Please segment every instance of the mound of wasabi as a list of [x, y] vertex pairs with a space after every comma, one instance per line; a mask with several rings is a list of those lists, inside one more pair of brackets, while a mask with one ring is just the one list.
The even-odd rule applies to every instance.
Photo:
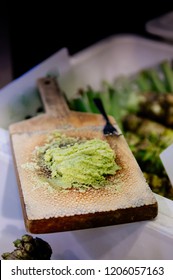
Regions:
[[116, 155], [107, 142], [100, 139], [83, 140], [81, 141], [72, 137], [67, 137], [59, 135], [53, 143], [46, 144], [46, 147], [41, 147], [42, 151], [42, 157], [43, 161], [42, 163], [50, 173], [50, 178], [53, 182], [66, 188], [73, 187], [78, 188], [87, 188], [92, 186], [94, 188], [99, 188], [105, 186], [107, 183], [107, 177], [110, 175], [114, 175], [120, 168], [115, 161]]

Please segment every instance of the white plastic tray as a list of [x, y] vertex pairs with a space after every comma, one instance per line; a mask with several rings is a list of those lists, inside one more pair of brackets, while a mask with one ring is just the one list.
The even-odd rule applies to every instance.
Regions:
[[150, 33], [156, 35], [165, 39], [172, 42], [173, 40], [173, 11], [172, 11], [168, 13], [160, 16], [154, 19], [153, 19], [146, 23], [146, 30]]
[[[149, 40], [131, 35], [123, 35], [113, 37], [101, 42], [90, 48], [79, 53], [73, 57], [69, 57], [67, 50], [63, 50], [36, 67], [17, 80], [13, 82], [0, 91], [0, 105], [4, 109], [3, 113], [0, 109], [0, 127], [7, 127], [8, 124], [22, 118], [23, 114], [13, 117], [9, 113], [9, 109], [14, 103], [21, 106], [21, 102], [18, 103], [19, 97], [27, 95], [36, 90], [35, 82], [37, 78], [49, 73], [60, 74], [59, 81], [62, 88], [69, 94], [74, 94], [79, 87], [89, 84], [95, 87], [99, 87], [101, 79], [105, 79], [110, 81], [119, 74], [130, 74], [135, 72], [142, 68], [154, 65], [163, 59], [173, 57], [173, 50], [169, 45], [154, 42]], [[101, 228], [50, 234], [40, 235], [38, 236], [48, 241], [52, 247], [53, 251], [52, 259], [160, 259], [173, 259], [173, 202], [160, 196], [156, 195], [159, 205], [159, 213], [157, 217], [154, 221], [147, 221]], [[6, 130], [0, 130], [0, 137], [0, 221], [1, 225], [0, 230], [0, 254], [13, 249], [12, 241], [19, 237], [26, 232], [23, 221], [17, 186], [9, 144], [8, 134]], [[27, 113], [31, 113], [29, 108]]]
[[156, 65], [164, 59], [173, 59], [173, 49], [170, 45], [158, 42], [140, 37], [129, 35], [119, 35], [117, 36], [108, 38], [108, 39], [88, 48], [87, 50], [82, 51], [71, 58], [70, 61], [71, 66], [69, 70], [63, 75], [59, 77], [59, 82], [64, 91], [70, 96], [76, 93], [76, 89], [90, 84], [94, 88], [99, 89], [101, 80], [111, 81], [117, 76], [125, 74], [126, 75], [135, 73], [140, 69]]

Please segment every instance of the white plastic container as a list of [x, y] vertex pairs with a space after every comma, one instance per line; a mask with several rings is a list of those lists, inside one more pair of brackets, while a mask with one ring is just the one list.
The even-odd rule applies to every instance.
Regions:
[[156, 35], [166, 40], [171, 43], [173, 42], [173, 11], [171, 11], [167, 13], [160, 16], [156, 18], [152, 19], [146, 23], [146, 31], [147, 31], [152, 34]]
[[[10, 123], [24, 118], [25, 106], [21, 104], [21, 96], [35, 101], [36, 81], [37, 78], [52, 73], [59, 76], [58, 80], [62, 89], [72, 96], [80, 86], [91, 85], [96, 88], [99, 88], [100, 82], [104, 79], [110, 81], [117, 76], [121, 74], [131, 74], [143, 68], [151, 66], [166, 58], [170, 59], [173, 58], [173, 49], [171, 46], [131, 35], [122, 35], [109, 38], [69, 58], [66, 48], [59, 52], [18, 79], [8, 85], [0, 91], [0, 127], [7, 128]], [[40, 235], [38, 236], [48, 241], [52, 247], [53, 253], [52, 259], [162, 259], [173, 259], [173, 202], [156, 194], [156, 196], [159, 206], [159, 213], [156, 219], [152, 221], [146, 221], [128, 224], [112, 226], [102, 228], [82, 230], [77, 231]], [[1, 130], [0, 140], [0, 210], [0, 254], [14, 249], [12, 242], [26, 232], [24, 225], [12, 158], [10, 150], [8, 135], [7, 130]], [[22, 108], [21, 114], [11, 114], [10, 108], [15, 107], [14, 109], [19, 111], [19, 103]], [[34, 114], [32, 105], [27, 110], [27, 114]]]

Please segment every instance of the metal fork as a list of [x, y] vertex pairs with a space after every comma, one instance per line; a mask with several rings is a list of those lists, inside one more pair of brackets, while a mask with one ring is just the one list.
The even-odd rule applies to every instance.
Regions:
[[105, 110], [102, 102], [100, 98], [94, 98], [93, 100], [98, 109], [104, 118], [106, 122], [105, 127], [104, 125], [103, 131], [104, 135], [114, 135], [119, 136], [122, 134], [120, 133], [119, 133], [117, 129], [111, 124]]

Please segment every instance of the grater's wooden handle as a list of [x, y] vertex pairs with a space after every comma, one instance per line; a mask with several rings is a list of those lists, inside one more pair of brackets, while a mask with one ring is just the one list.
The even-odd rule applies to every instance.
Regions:
[[70, 111], [68, 105], [62, 92], [61, 91], [55, 78], [50, 77], [48, 78], [41, 78], [37, 80], [37, 84], [40, 94], [46, 113], [50, 115], [63, 118], [64, 117], [68, 116], [68, 115]]

